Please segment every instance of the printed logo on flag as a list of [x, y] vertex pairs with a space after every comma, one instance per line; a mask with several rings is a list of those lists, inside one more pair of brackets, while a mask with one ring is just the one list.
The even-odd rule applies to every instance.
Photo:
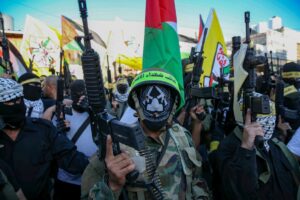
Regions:
[[221, 75], [221, 71], [222, 69], [223, 77], [227, 80], [229, 79], [230, 71], [230, 65], [228, 57], [224, 54], [224, 51], [222, 46], [219, 42], [217, 45], [217, 46], [212, 69], [211, 76], [209, 77], [205, 77], [204, 80], [204, 86], [214, 86], [218, 84], [218, 79]]
[[58, 63], [57, 62], [59, 59], [57, 52], [60, 51], [59, 47], [48, 37], [30, 37], [29, 41], [29, 45], [28, 52], [30, 54], [30, 58], [34, 56], [34, 61], [37, 66], [41, 67], [54, 68], [57, 70]]

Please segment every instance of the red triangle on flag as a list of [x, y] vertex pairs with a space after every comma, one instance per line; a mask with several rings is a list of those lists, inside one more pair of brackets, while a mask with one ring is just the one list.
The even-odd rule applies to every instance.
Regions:
[[199, 43], [204, 29], [204, 24], [201, 14], [200, 15], [200, 19], [199, 30], [198, 37], [198, 41]]

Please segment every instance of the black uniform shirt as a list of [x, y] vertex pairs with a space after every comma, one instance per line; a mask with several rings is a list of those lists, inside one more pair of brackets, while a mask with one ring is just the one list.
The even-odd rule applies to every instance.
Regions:
[[[219, 172], [222, 184], [223, 199], [268, 199], [272, 200], [281, 199], [296, 199], [297, 191], [297, 187], [291, 172], [292, 168], [290, 164], [280, 148], [271, 141], [270, 142], [270, 152], [260, 151], [263, 158], [256, 155], [256, 150], [248, 150], [241, 147], [241, 141], [233, 134], [231, 134], [221, 142], [217, 153], [217, 160]], [[268, 165], [270, 168], [270, 175], [267, 182], [263, 182], [263, 180], [259, 178], [262, 175], [266, 175], [268, 171]]]
[[50, 199], [50, 174], [53, 161], [56, 161], [59, 166], [71, 173], [76, 174], [82, 173], [88, 163], [87, 159], [83, 154], [76, 151], [76, 147], [64, 136], [60, 134], [57, 134], [56, 129], [50, 122], [40, 119], [27, 118], [26, 123], [19, 133], [15, 141], [11, 140], [5, 133], [0, 132], [0, 144], [4, 145], [4, 147], [0, 148], [0, 156], [13, 170], [17, 180], [21, 187], [27, 199]]

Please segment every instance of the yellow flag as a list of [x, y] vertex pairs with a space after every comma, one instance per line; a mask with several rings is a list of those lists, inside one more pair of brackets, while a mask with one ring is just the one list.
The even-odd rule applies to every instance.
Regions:
[[124, 64], [135, 70], [137, 70], [141, 71], [142, 69], [142, 58], [140, 57], [128, 57], [124, 55], [123, 56], [122, 54], [118, 56], [118, 59], [116, 59], [116, 62], [120, 64]]
[[204, 39], [203, 55], [204, 59], [202, 68], [203, 72], [201, 76], [200, 83], [201, 86], [213, 86], [218, 83], [216, 78], [220, 77], [221, 69], [225, 78], [228, 79], [230, 70], [229, 65], [229, 60], [227, 56], [227, 52], [226, 45], [220, 24], [215, 10], [211, 8], [211, 10], [205, 25], [205, 29], [207, 29], [207, 34], [205, 39], [202, 33], [202, 35], [199, 43], [196, 50], [200, 51]]
[[20, 51], [27, 65], [29, 64], [29, 59], [33, 60], [33, 71], [38, 75], [50, 75], [49, 69], [55, 68], [55, 71], [59, 71], [60, 59], [60, 37], [58, 31], [39, 20], [28, 15], [26, 19], [23, 37], [20, 49]]

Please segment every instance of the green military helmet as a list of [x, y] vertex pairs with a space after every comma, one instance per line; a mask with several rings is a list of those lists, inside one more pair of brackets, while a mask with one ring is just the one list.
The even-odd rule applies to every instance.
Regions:
[[132, 97], [133, 96], [133, 92], [138, 91], [142, 86], [151, 85], [160, 85], [165, 86], [171, 89], [171, 92], [174, 98], [177, 97], [177, 108], [180, 104], [180, 92], [178, 83], [174, 76], [167, 72], [161, 69], [157, 68], [152, 68], [150, 69], [144, 70], [139, 74], [138, 74], [132, 82], [131, 87], [131, 89], [128, 98], [128, 103], [131, 108], [135, 109], [135, 105], [134, 101]]

